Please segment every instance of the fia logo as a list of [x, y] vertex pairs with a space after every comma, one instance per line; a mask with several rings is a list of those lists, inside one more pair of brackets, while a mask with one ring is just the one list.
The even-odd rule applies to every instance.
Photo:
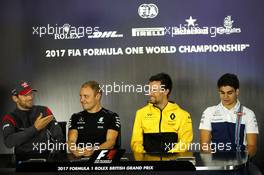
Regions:
[[154, 4], [141, 4], [138, 8], [138, 13], [140, 17], [145, 19], [148, 18], [155, 18], [158, 14], [159, 11], [157, 6]]
[[[231, 31], [233, 24], [234, 21], [231, 19], [231, 16], [228, 16], [224, 18], [224, 26], [226, 29], [230, 29]], [[228, 34], [229, 34], [229, 33], [228, 32]]]

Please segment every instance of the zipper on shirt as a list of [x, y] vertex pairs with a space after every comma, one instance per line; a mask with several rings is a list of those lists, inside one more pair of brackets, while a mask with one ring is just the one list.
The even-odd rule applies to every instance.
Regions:
[[162, 138], [161, 129], [162, 115], [162, 109], [158, 108], [160, 112], [160, 116], [159, 125], [159, 135], [161, 140], [160, 141], [160, 151], [163, 152], [163, 147]]
[[164, 142], [163, 144], [163, 142], [161, 129], [162, 117], [162, 112], [164, 108], [165, 110], [165, 107], [169, 104], [167, 103], [163, 109], [161, 109], [158, 107], [154, 105], [153, 104], [154, 107], [159, 109], [160, 113], [159, 128], [159, 135], [161, 140], [160, 141], [160, 151], [163, 152], [164, 152], [163, 147]]
[[160, 115], [159, 128], [159, 133], [161, 133], [161, 129], [162, 115], [162, 110], [158, 108], [160, 111]]

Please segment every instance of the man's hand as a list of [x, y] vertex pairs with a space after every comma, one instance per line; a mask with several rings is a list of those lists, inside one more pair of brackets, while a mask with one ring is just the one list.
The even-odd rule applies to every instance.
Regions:
[[41, 115], [39, 115], [34, 123], [35, 128], [39, 131], [45, 128], [53, 119], [54, 118], [53, 115], [49, 115], [45, 117], [44, 118], [42, 113], [39, 114]]
[[202, 129], [200, 131], [200, 141], [201, 151], [210, 153], [212, 152], [211, 147], [211, 140], [212, 136], [211, 135], [211, 131]]
[[253, 133], [248, 133], [247, 135], [246, 133], [247, 144], [247, 148], [248, 154], [250, 158], [254, 157], [255, 153], [256, 155], [257, 147], [257, 134]]
[[75, 148], [77, 149], [72, 149], [70, 150], [72, 154], [76, 157], [80, 157], [84, 155], [84, 150], [79, 148]]
[[93, 154], [94, 150], [92, 149], [84, 149], [84, 153], [83, 156], [88, 157], [89, 157]]

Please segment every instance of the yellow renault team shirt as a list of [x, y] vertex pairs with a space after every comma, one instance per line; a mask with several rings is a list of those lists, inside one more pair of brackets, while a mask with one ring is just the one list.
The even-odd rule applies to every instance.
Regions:
[[147, 152], [183, 152], [188, 150], [188, 146], [192, 141], [193, 138], [192, 121], [189, 113], [180, 108], [176, 103], [168, 102], [164, 109], [162, 110], [150, 103], [145, 106], [137, 111], [134, 124], [132, 135], [131, 144], [131, 148], [133, 152], [138, 152], [142, 153]]

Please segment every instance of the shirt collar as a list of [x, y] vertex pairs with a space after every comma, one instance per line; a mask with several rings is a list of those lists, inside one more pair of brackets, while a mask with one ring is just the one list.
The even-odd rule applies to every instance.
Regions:
[[238, 99], [236, 105], [232, 108], [231, 109], [227, 109], [222, 103], [221, 101], [220, 104], [219, 104], [222, 109], [226, 111], [235, 112], [237, 112], [239, 109], [240, 105], [240, 101]]
[[174, 108], [178, 108], [178, 105], [176, 103], [169, 101], [168, 102], [164, 108], [162, 109], [164, 110], [159, 109], [158, 107], [151, 103], [149, 103], [153, 108], [159, 110], [163, 112], [169, 110], [173, 108], [174, 110]]

